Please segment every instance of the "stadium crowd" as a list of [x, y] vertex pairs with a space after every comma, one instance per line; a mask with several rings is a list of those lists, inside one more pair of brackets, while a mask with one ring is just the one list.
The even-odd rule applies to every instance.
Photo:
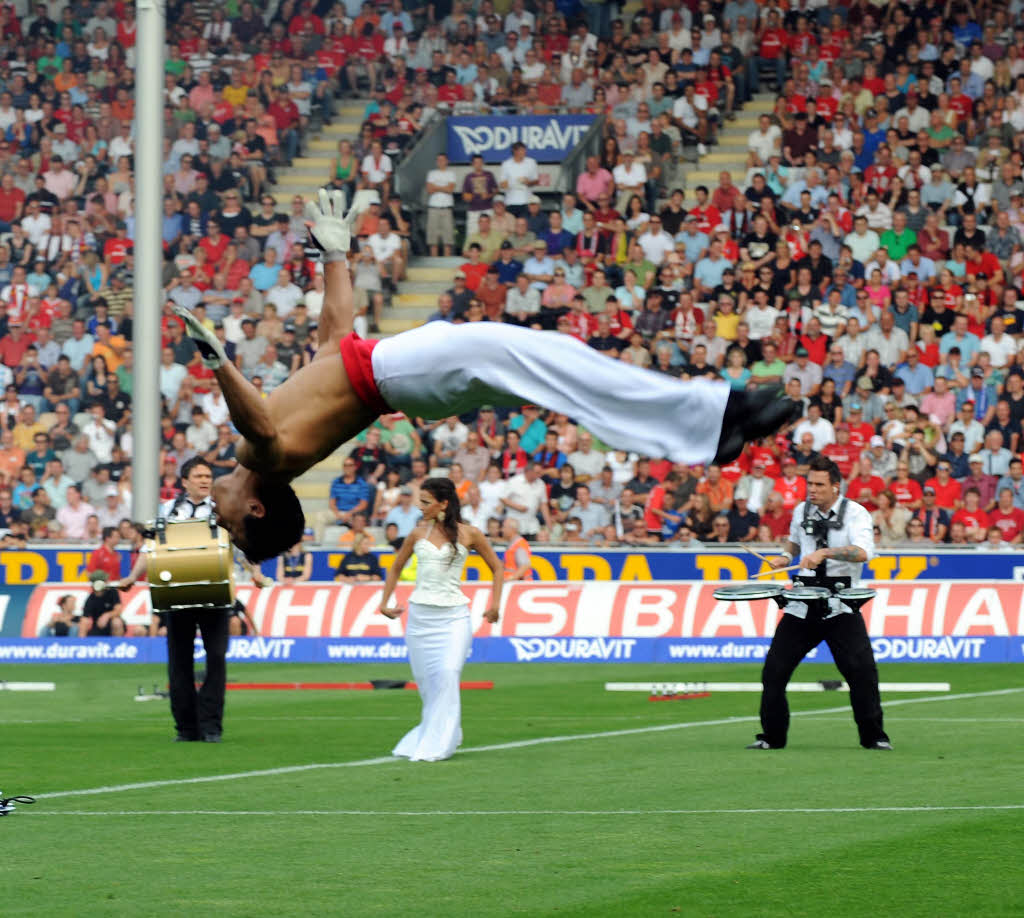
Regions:
[[[362, 130], [332, 158], [328, 186], [376, 191], [376, 201], [360, 220], [353, 270], [360, 333], [374, 333], [415, 249], [465, 257], [432, 321], [504, 321], [576, 336], [607, 354], [684, 380], [707, 375], [740, 387], [781, 383], [807, 406], [805, 419], [726, 467], [689, 468], [609, 451], [571, 423], [528, 406], [456, 419], [384, 418], [363, 435], [331, 491], [331, 509], [319, 523], [336, 523], [348, 541], [370, 525], [397, 539], [413, 524], [416, 488], [428, 474], [449, 473], [467, 500], [466, 516], [496, 537], [506, 517], [529, 539], [605, 545], [777, 540], [805, 486], [801, 473], [818, 451], [839, 461], [851, 495], [874, 511], [880, 543], [1016, 544], [1024, 528], [1024, 492], [1019, 455], [1024, 396], [1020, 287], [1024, 261], [1024, 36], [1018, 3], [855, 3], [837, 7], [810, 0], [789, 6], [647, 0], [627, 19], [603, 2], [442, 1], [408, 10], [401, 2], [283, 3], [229, 3], [202, 17], [191, 3], [169, 4], [165, 95], [162, 497], [176, 496], [182, 463], [202, 453], [220, 475], [234, 467], [234, 434], [223, 398], [170, 305], [186, 305], [213, 327], [247, 377], [266, 394], [315, 355], [323, 285], [314, 254], [306, 249], [301, 195], [280, 211], [272, 190], [277, 171], [302, 154], [311, 131], [334, 118], [340, 97], [365, 99]], [[130, 4], [83, 1], [0, 7], [0, 239], [1, 525], [8, 539], [131, 539], [133, 192], [135, 22]], [[425, 181], [424, 215], [394, 194], [394, 169], [421, 129], [446, 112], [582, 112], [606, 115], [606, 136], [569, 191], [550, 208], [538, 165], [519, 147], [499, 166], [476, 160], [462, 176], [441, 156]], [[771, 88], [778, 101], [751, 134], [743, 181], [724, 171], [715, 188], [678, 189], [683, 152], [703, 154], [753, 93]]]

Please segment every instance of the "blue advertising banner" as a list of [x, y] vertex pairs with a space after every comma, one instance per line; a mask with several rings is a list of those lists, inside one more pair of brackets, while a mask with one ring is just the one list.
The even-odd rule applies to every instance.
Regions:
[[[710, 581], [747, 579], [765, 569], [760, 561], [748, 554], [734, 551], [684, 550], [653, 550], [642, 552], [626, 549], [581, 550], [538, 547], [534, 548], [532, 564], [536, 581]], [[1024, 580], [1024, 553], [939, 550], [927, 553], [883, 552], [866, 565], [865, 580]], [[85, 563], [92, 549], [74, 546], [0, 551], [0, 584], [12, 586], [57, 582], [68, 583], [85, 582]], [[315, 549], [313, 553], [312, 581], [331, 581], [345, 552], [335, 549]], [[466, 565], [466, 580], [490, 579], [482, 559], [472, 555]], [[377, 553], [383, 568], [389, 567], [395, 555], [389, 550]], [[276, 573], [275, 561], [264, 563], [263, 572], [272, 578]], [[127, 574], [127, 553], [122, 551], [122, 571]]]
[[450, 117], [447, 121], [447, 154], [452, 164], [468, 164], [474, 155], [481, 155], [487, 163], [498, 163], [509, 157], [513, 143], [522, 142], [526, 145], [528, 155], [539, 162], [560, 162], [578, 145], [595, 120], [595, 115], [552, 115], [548, 116], [468, 116]]
[[[717, 638], [695, 639], [588, 637], [517, 638], [513, 637], [474, 638], [470, 662], [483, 663], [547, 662], [710, 663], [761, 662], [771, 642], [765, 638]], [[296, 663], [405, 662], [408, 656], [404, 641], [384, 638], [254, 638], [231, 638], [228, 659], [233, 662], [291, 662]], [[109, 638], [80, 639], [64, 638], [20, 639], [0, 638], [0, 678], [3, 663], [167, 663], [166, 640], [158, 638], [125, 639]], [[876, 637], [871, 641], [879, 663], [914, 662], [941, 662], [1024, 663], [1024, 638], [1011, 636], [943, 637]], [[807, 660], [822, 663], [834, 662], [825, 643], [808, 653]], [[204, 655], [201, 643], [196, 641], [196, 660], [201, 661]]]

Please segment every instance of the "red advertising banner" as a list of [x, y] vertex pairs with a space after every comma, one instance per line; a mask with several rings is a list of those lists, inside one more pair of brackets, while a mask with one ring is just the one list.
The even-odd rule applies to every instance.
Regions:
[[[464, 584], [477, 637], [757, 638], [771, 636], [781, 613], [772, 600], [721, 601], [711, 595], [722, 583], [700, 582], [624, 583], [587, 581], [577, 582], [515, 584], [506, 589], [500, 622], [492, 625], [482, 620], [490, 598], [490, 584]], [[863, 610], [869, 633], [873, 636], [1024, 636], [1024, 583], [953, 581], [878, 581], [871, 584], [878, 594]], [[404, 633], [404, 619], [391, 620], [377, 614], [382, 590], [381, 584], [306, 583], [293, 586], [278, 585], [261, 590], [249, 585], [239, 585], [238, 594], [264, 636], [295, 637], [400, 638]], [[42, 584], [32, 590], [20, 634], [34, 638], [49, 620], [60, 596], [71, 592], [81, 605], [90, 590], [86, 584]], [[137, 587], [123, 594], [123, 615], [128, 626], [149, 624], [151, 617], [147, 587]], [[396, 600], [404, 605], [413, 587], [400, 584]]]

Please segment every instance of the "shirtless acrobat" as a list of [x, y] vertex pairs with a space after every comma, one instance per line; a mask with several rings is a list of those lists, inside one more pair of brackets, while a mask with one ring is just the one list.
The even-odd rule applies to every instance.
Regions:
[[382, 414], [398, 410], [414, 417], [437, 418], [466, 413], [486, 403], [513, 407], [529, 402], [568, 415], [613, 447], [690, 464], [731, 461], [747, 441], [768, 435], [799, 415], [799, 404], [781, 397], [776, 389], [736, 393], [724, 382], [677, 380], [606, 357], [572, 337], [496, 323], [431, 323], [379, 342], [362, 340], [353, 333], [353, 296], [347, 259], [356, 212], [344, 213], [344, 194], [320, 191], [318, 205], [307, 205], [310, 240], [323, 252], [325, 295], [319, 322], [320, 345], [316, 358], [264, 399], [227, 358], [217, 338], [185, 309], [178, 310], [204, 361], [219, 379], [234, 424], [243, 438], [235, 471], [215, 481], [213, 492], [219, 522], [251, 562], [272, 558], [300, 540], [304, 522], [301, 506], [289, 483], [363, 430]]

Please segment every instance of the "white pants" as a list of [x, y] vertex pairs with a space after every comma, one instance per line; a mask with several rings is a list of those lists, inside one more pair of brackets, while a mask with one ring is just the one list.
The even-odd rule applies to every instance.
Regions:
[[708, 463], [716, 453], [729, 389], [729, 384], [696, 379], [687, 383], [604, 356], [571, 336], [497, 323], [468, 323], [457, 325], [436, 321], [381, 341], [372, 352], [373, 374], [380, 393], [390, 406], [411, 416], [435, 419], [466, 413], [488, 402], [511, 407], [530, 402], [573, 418], [611, 447], [688, 464]]
[[393, 755], [407, 758], [413, 761], [437, 761], [450, 758], [462, 741], [460, 690], [460, 679], [463, 666], [471, 650], [472, 632], [468, 605], [448, 608], [409, 603], [406, 637], [410, 663], [422, 702], [421, 722], [406, 734], [392, 751]]

